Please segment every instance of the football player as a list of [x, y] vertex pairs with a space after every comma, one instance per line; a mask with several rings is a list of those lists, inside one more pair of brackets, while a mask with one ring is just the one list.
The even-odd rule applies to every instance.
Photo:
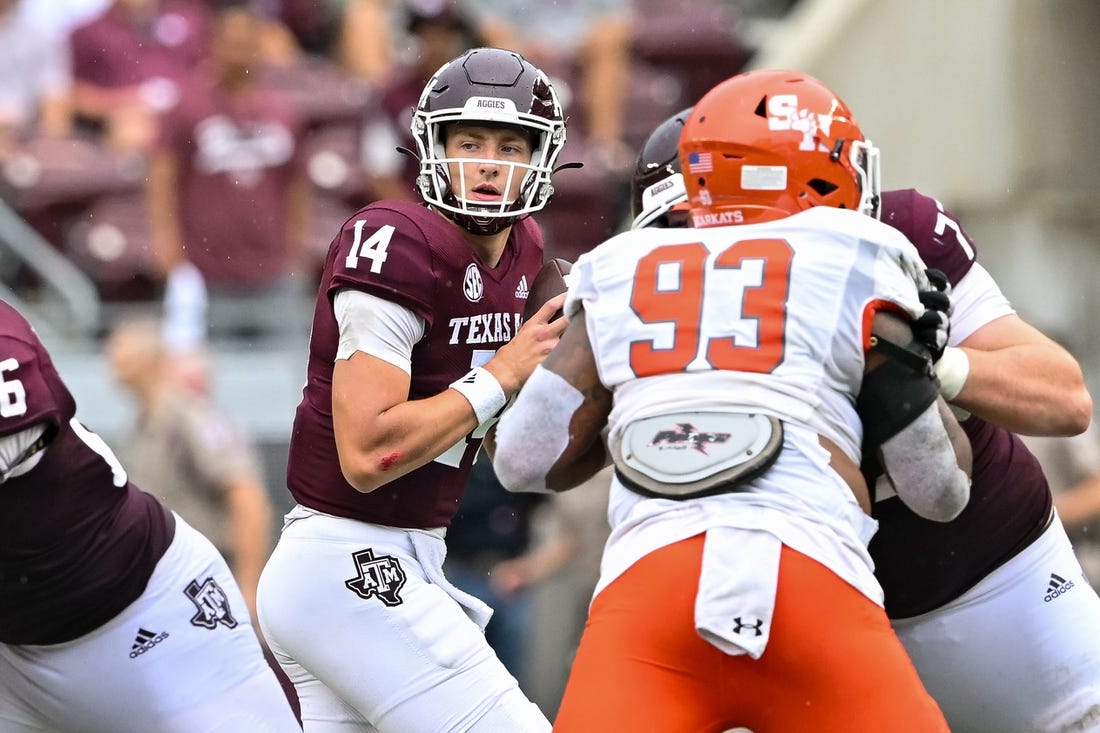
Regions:
[[411, 123], [420, 162], [418, 185], [423, 202], [381, 201], [362, 208], [343, 227], [330, 246], [317, 299], [304, 393], [293, 424], [287, 481], [296, 503], [259, 583], [259, 614], [266, 639], [299, 691], [305, 730], [514, 732], [549, 731], [549, 721], [526, 697], [487, 644], [483, 630], [492, 610], [450, 584], [442, 572], [445, 530], [455, 513], [475, 457], [501, 409], [558, 340], [567, 320], [549, 322], [565, 295], [550, 300], [526, 322], [521, 322], [531, 283], [543, 261], [543, 236], [530, 214], [544, 207], [552, 192], [551, 175], [567, 135], [561, 105], [546, 76], [516, 52], [478, 47], [443, 65], [425, 86]]
[[[906, 234], [928, 265], [942, 271], [951, 285], [950, 342], [936, 366], [944, 395], [958, 406], [974, 455], [970, 503], [956, 519], [947, 523], [926, 521], [907, 508], [885, 485], [878, 487], [873, 513], [880, 525], [869, 546], [891, 621], [930, 693], [937, 699], [953, 731], [967, 733], [994, 731], [1056, 731], [1100, 727], [1100, 638], [1095, 631], [1099, 603], [1073, 556], [1038, 462], [1014, 433], [1061, 435], [1078, 433], [1088, 425], [1092, 407], [1080, 367], [1067, 351], [1019, 317], [987, 271], [976, 260], [976, 246], [956, 218], [935, 199], [911, 189], [883, 191], [881, 219]], [[673, 224], [687, 200], [676, 152], [679, 127], [673, 118], [674, 131], [650, 137], [645, 167], [635, 171], [635, 220]]]
[[31, 325], [12, 306], [0, 301], [0, 568], [0, 729], [8, 733], [184, 733], [215, 730], [284, 733], [301, 730], [272, 669], [266, 663], [241, 592], [227, 565], [210, 541], [165, 506], [133, 484], [107, 443], [75, 418], [76, 404]]
[[878, 491], [874, 514], [881, 524], [870, 546], [894, 628], [955, 733], [1022, 732], [1052, 733], [1069, 730], [1100, 730], [1100, 599], [1087, 581], [1052, 503], [1052, 496], [1038, 462], [1015, 433], [1064, 435], [1082, 432], [1091, 420], [1092, 404], [1079, 364], [1067, 351], [1019, 317], [988, 272], [976, 260], [976, 247], [954, 216], [936, 200], [911, 189], [885, 192], [881, 219], [906, 234], [927, 264], [944, 272], [951, 284], [950, 342], [936, 364], [944, 395], [959, 411], [975, 454], [970, 504], [957, 519], [942, 525], [917, 518], [887, 492]]
[[[605, 450], [600, 431], [608, 427], [607, 451], [615, 467], [609, 511], [611, 529], [591, 610], [554, 730], [641, 730], [686, 733], [744, 727], [754, 730], [947, 731], [946, 725], [889, 625], [866, 546], [874, 528], [867, 485], [859, 471], [862, 438], [880, 457], [899, 496], [920, 515], [944, 522], [960, 512], [968, 497], [969, 446], [941, 396], [927, 348], [915, 341], [910, 323], [924, 314], [918, 290], [929, 287], [922, 264], [909, 241], [871, 216], [878, 202], [877, 152], [866, 140], [845, 104], [819, 81], [799, 73], [767, 70], [741, 74], [717, 86], [692, 109], [657, 132], [678, 143], [693, 228], [661, 228], [660, 213], [577, 259], [565, 309], [571, 320], [560, 344], [534, 373], [498, 426], [495, 466], [504, 484], [515, 490], [567, 489], [601, 463]], [[651, 205], [667, 190], [654, 182], [640, 199]]]

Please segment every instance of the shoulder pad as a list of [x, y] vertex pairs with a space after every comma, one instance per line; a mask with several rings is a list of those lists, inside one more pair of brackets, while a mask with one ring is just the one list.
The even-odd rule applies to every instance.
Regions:
[[882, 195], [882, 221], [899, 230], [914, 244], [925, 263], [930, 267], [943, 271], [953, 285], [958, 283], [972, 266], [976, 256], [976, 250], [972, 241], [951, 212], [944, 209], [936, 199], [922, 194], [914, 189], [885, 191]]

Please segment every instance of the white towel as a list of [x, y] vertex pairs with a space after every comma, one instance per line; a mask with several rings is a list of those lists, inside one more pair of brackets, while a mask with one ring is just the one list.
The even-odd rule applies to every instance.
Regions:
[[468, 617], [484, 632], [493, 612], [492, 608], [476, 597], [457, 588], [443, 574], [442, 567], [446, 554], [446, 545], [442, 538], [432, 533], [414, 531], [409, 532], [413, 548], [427, 579], [446, 593], [462, 607]]
[[707, 531], [695, 611], [695, 626], [701, 637], [725, 653], [732, 655], [747, 654], [757, 660], [763, 654], [769, 639], [775, 600], [782, 543], [776, 536], [764, 531], [720, 526]]

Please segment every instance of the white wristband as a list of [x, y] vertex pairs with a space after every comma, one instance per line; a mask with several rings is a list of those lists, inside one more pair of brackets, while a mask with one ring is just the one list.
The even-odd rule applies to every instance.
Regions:
[[507, 398], [499, 382], [490, 372], [482, 367], [476, 367], [467, 374], [449, 385], [453, 389], [459, 392], [468, 400], [474, 410], [479, 426], [497, 415], [507, 402]]
[[934, 368], [941, 385], [940, 392], [946, 401], [950, 401], [958, 395], [963, 387], [969, 375], [970, 366], [968, 357], [962, 348], [947, 346], [940, 359], [935, 363]]

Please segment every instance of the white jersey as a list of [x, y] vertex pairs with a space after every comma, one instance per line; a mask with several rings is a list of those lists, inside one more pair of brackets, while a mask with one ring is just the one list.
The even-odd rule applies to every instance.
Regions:
[[612, 530], [605, 556], [600, 589], [648, 551], [714, 527], [725, 526], [766, 529], [794, 548], [823, 562], [875, 601], [882, 599], [865, 546], [877, 525], [859, 507], [846, 483], [829, 467], [829, 456], [817, 441], [822, 434], [858, 463], [863, 429], [855, 408], [874, 311], [886, 308], [916, 316], [924, 311], [917, 294], [925, 268], [914, 247], [896, 230], [857, 212], [817, 207], [772, 223], [708, 229], [644, 229], [624, 233], [581, 256], [573, 267], [566, 312], [574, 316], [582, 305], [601, 380], [615, 396], [609, 424], [613, 440], [632, 420], [680, 411], [752, 412], [774, 416], [784, 422], [785, 445], [776, 464], [742, 491], [683, 502], [643, 498], [614, 481], [609, 512]]
[[896, 230], [855, 212], [818, 206], [774, 223], [707, 229], [645, 229], [624, 233], [579, 258], [573, 269], [567, 312], [573, 314], [582, 303], [601, 379], [616, 396], [609, 426], [613, 432], [637, 418], [681, 410], [761, 412], [824, 434], [858, 462], [862, 428], [853, 404], [863, 377], [865, 348], [873, 311], [886, 305], [914, 316], [923, 312], [916, 289], [925, 268], [914, 247]]

